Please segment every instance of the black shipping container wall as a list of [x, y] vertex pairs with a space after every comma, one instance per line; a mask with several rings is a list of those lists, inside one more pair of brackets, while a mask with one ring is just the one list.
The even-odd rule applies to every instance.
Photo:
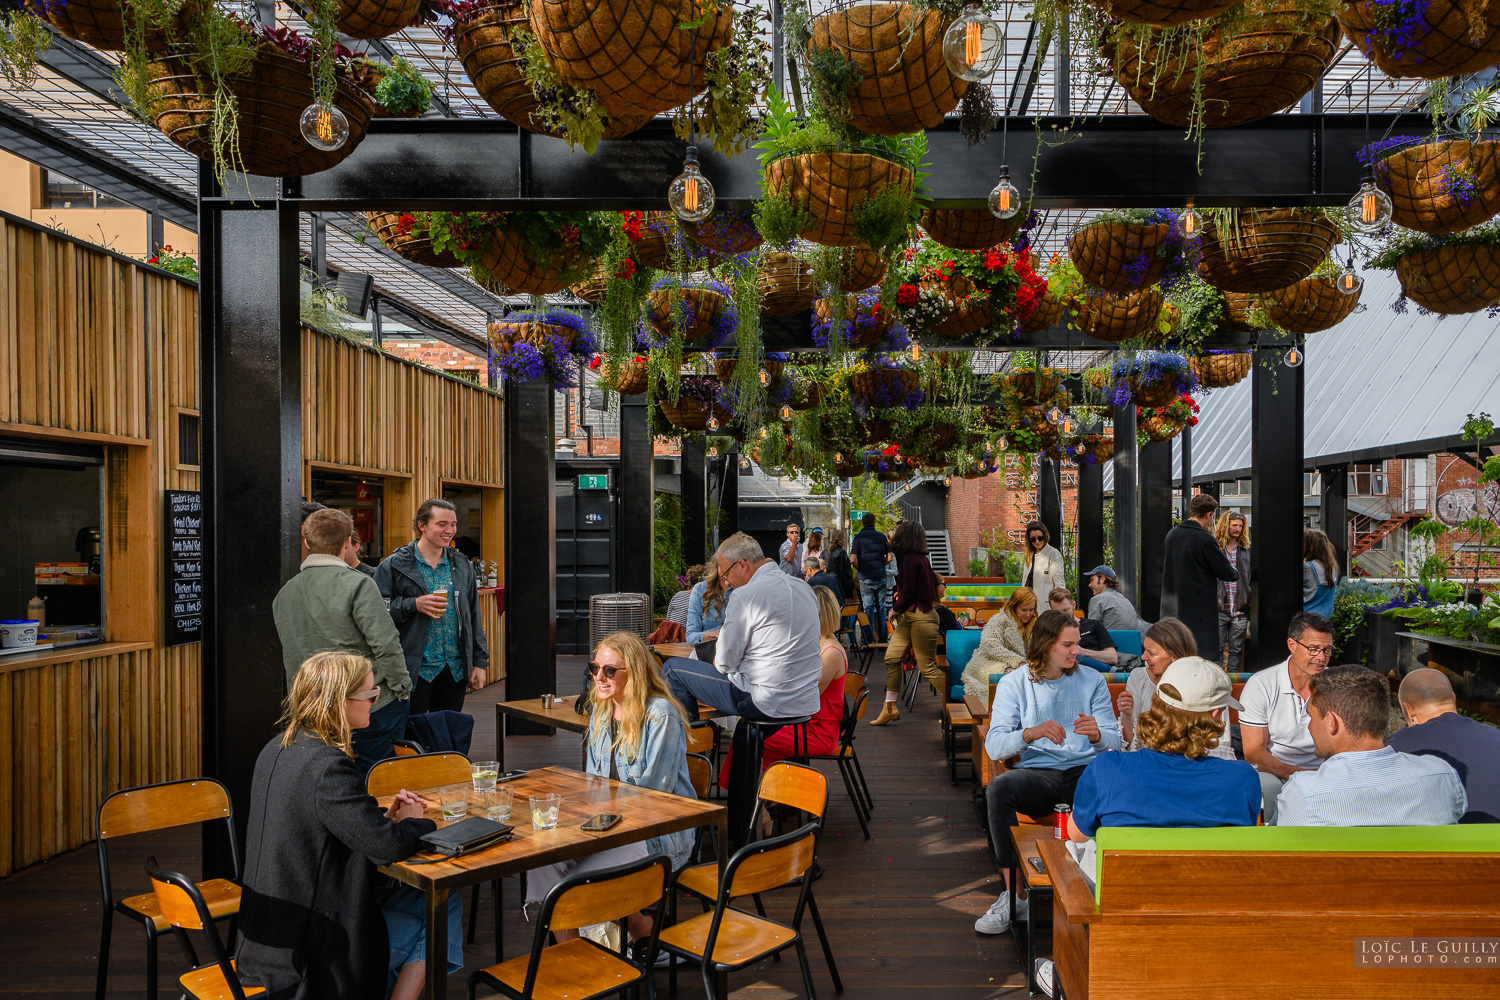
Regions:
[[[595, 595], [617, 592], [618, 510], [618, 463], [557, 459], [556, 508], [557, 612], [557, 650], [559, 654], [585, 654], [589, 652], [589, 598]], [[578, 476], [591, 474], [608, 476], [609, 489], [578, 489]]]

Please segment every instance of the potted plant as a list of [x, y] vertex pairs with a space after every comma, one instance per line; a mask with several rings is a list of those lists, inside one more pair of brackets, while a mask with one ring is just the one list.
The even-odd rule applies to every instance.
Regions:
[[764, 315], [776, 317], [792, 315], [808, 310], [817, 296], [818, 290], [812, 275], [812, 265], [805, 259], [789, 251], [767, 249], [760, 254], [757, 269], [757, 282], [761, 298], [761, 311]]
[[748, 253], [762, 245], [764, 239], [755, 227], [753, 209], [719, 210], [702, 222], [679, 221], [679, 227], [687, 238], [713, 252], [725, 257]]
[[906, 250], [896, 300], [905, 325], [915, 336], [929, 335], [940, 338], [955, 338], [987, 331], [990, 337], [997, 333], [1009, 334], [1033, 312], [1045, 289], [1045, 281], [1033, 272], [1029, 251], [998, 247], [980, 251], [957, 251], [925, 239], [917, 247]]
[[919, 386], [918, 373], [903, 363], [884, 356], [877, 356], [871, 360], [859, 362], [849, 369], [849, 395], [852, 402], [858, 406], [882, 409], [911, 409], [921, 405], [924, 396]]
[[537, 295], [557, 292], [589, 277], [614, 237], [619, 218], [609, 213], [537, 211], [531, 212], [432, 212], [428, 223], [436, 251], [452, 253], [468, 266], [477, 283], [493, 290]]
[[1246, 351], [1211, 351], [1189, 358], [1196, 382], [1204, 389], [1224, 388], [1238, 383], [1248, 376], [1253, 365], [1253, 353]]
[[430, 108], [434, 90], [432, 83], [404, 58], [396, 55], [388, 66], [365, 60], [372, 88], [372, 98], [376, 117], [393, 117], [414, 118], [426, 113]]
[[1111, 461], [1114, 454], [1114, 438], [1112, 433], [1089, 433], [1081, 435], [1075, 449], [1076, 461], [1080, 464], [1094, 464]]
[[1500, 143], [1485, 133], [1496, 118], [1496, 96], [1493, 84], [1475, 88], [1451, 119], [1454, 127], [1444, 132], [1441, 118], [1447, 102], [1447, 84], [1435, 84], [1429, 99], [1436, 108], [1433, 133], [1425, 138], [1398, 136], [1371, 143], [1359, 151], [1356, 159], [1365, 167], [1373, 169], [1377, 183], [1391, 196], [1393, 221], [1399, 226], [1436, 235], [1458, 232], [1479, 225], [1500, 214]]
[[1320, 271], [1291, 285], [1262, 293], [1260, 303], [1268, 320], [1279, 328], [1292, 333], [1305, 334], [1327, 330], [1341, 322], [1354, 312], [1359, 303], [1361, 288], [1347, 295], [1338, 286], [1336, 269], [1325, 265]]
[[992, 378], [1001, 390], [1006, 405], [1035, 405], [1054, 396], [1066, 375], [1065, 370], [1041, 365], [1037, 354], [1029, 351], [1012, 354], [1010, 368], [1003, 373], [998, 373]]
[[656, 401], [662, 414], [671, 426], [687, 431], [704, 431], [712, 420], [725, 425], [732, 419], [732, 414], [719, 404], [719, 384], [716, 378], [709, 376], [685, 375], [681, 377], [679, 392], [675, 399], [660, 399]]
[[[638, 353], [617, 366], [613, 374], [601, 373], [600, 380], [621, 395], [638, 395], [646, 392], [648, 385], [648, 361], [645, 353]], [[606, 360], [604, 355], [596, 354], [590, 364], [591, 369], [599, 370]]]
[[1151, 442], [1167, 441], [1179, 434], [1184, 427], [1197, 425], [1199, 406], [1189, 394], [1183, 394], [1163, 407], [1137, 407], [1137, 438], [1139, 447]]
[[1443, 314], [1465, 314], [1500, 305], [1500, 222], [1491, 222], [1464, 232], [1447, 235], [1429, 235], [1396, 228], [1366, 265], [1381, 270], [1394, 270], [1401, 284], [1403, 298], [1412, 300], [1425, 311]]
[[366, 216], [371, 231], [388, 247], [407, 260], [430, 267], [455, 268], [464, 266], [462, 261], [450, 250], [440, 252], [435, 249], [430, 227], [430, 213], [368, 212]]
[[1129, 293], [1163, 281], [1169, 285], [1192, 273], [1195, 247], [1192, 240], [1178, 233], [1176, 213], [1168, 209], [1125, 209], [1105, 212], [1091, 218], [1071, 236], [1068, 243], [1070, 259], [1081, 277], [1089, 284], [1113, 293]]
[[1173, 352], [1148, 350], [1117, 358], [1113, 363], [1111, 372], [1114, 382], [1113, 401], [1120, 406], [1133, 399], [1138, 407], [1157, 408], [1169, 406], [1175, 400], [1190, 393], [1196, 386], [1192, 369], [1185, 356]]
[[1420, 3], [1391, 4], [1375, 0], [1352, 0], [1338, 8], [1338, 18], [1352, 41], [1386, 76], [1436, 79], [1475, 72], [1493, 66], [1500, 57], [1500, 14], [1479, 0], [1426, 0]]
[[997, 246], [1010, 240], [1030, 214], [1024, 209], [1008, 219], [999, 219], [987, 209], [938, 209], [928, 208], [921, 211], [920, 225], [930, 239], [937, 243], [954, 249], [967, 250], [981, 250]]
[[906, 330], [882, 303], [878, 292], [867, 291], [856, 294], [844, 294], [819, 298], [813, 303], [812, 332], [814, 343], [821, 347], [845, 345], [899, 349], [906, 336]]
[[1338, 223], [1323, 209], [1207, 209], [1201, 247], [1200, 273], [1208, 283], [1226, 292], [1263, 292], [1286, 287], [1312, 274], [1343, 236]]
[[646, 320], [658, 337], [665, 339], [675, 337], [695, 342], [694, 346], [709, 349], [719, 346], [736, 328], [739, 317], [732, 290], [724, 283], [710, 279], [691, 279], [667, 273], [656, 282], [647, 298]]
[[309, 7], [311, 20], [315, 22], [327, 14], [323, 12], [331, 7], [334, 12], [334, 21], [339, 32], [352, 38], [363, 39], [378, 39], [387, 37], [417, 21], [423, 0], [316, 0]]
[[579, 363], [594, 356], [595, 346], [584, 319], [575, 313], [559, 309], [543, 309], [513, 313], [491, 324], [489, 330], [491, 372], [513, 382], [546, 381], [556, 387], [574, 386]]

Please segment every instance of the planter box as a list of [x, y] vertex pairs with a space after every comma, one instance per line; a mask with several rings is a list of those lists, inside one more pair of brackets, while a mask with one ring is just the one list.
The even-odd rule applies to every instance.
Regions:
[[1370, 667], [1383, 675], [1395, 670], [1398, 677], [1426, 665], [1419, 657], [1426, 649], [1426, 645], [1406, 632], [1407, 625], [1404, 620], [1387, 616], [1377, 612], [1367, 611], [1365, 618], [1368, 637], [1368, 656], [1365, 663]]
[[1500, 646], [1469, 640], [1402, 632], [1397, 637], [1425, 651], [1425, 665], [1443, 670], [1452, 683], [1461, 708], [1500, 723]]

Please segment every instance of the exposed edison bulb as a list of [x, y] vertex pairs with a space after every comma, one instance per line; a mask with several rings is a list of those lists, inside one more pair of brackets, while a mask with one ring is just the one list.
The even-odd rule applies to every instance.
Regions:
[[1045, 415], [1048, 422], [1055, 426], [1059, 425], [1063, 419], [1064, 415], [1063, 411], [1055, 404], [1046, 411]]
[[974, 471], [982, 473], [986, 471], [986, 466], [983, 460], [977, 458], [972, 464]]
[[1200, 215], [1192, 206], [1188, 206], [1179, 216], [1176, 224], [1176, 228], [1179, 234], [1185, 237], [1193, 237], [1199, 235], [1202, 227], [1202, 220]]
[[785, 424], [791, 421], [793, 415], [793, 411], [790, 404], [783, 404], [779, 411], [780, 418]]
[[684, 221], [697, 222], [703, 221], [712, 213], [715, 202], [715, 193], [712, 185], [699, 169], [696, 146], [688, 146], [682, 171], [669, 185], [668, 194], [669, 204], [675, 214]]
[[1009, 170], [1007, 165], [1002, 165], [997, 183], [988, 196], [988, 209], [996, 217], [1002, 219], [1012, 218], [1019, 212], [1021, 204], [1020, 190], [1009, 180]]
[[1061, 434], [1066, 436], [1071, 435], [1075, 432], [1075, 425], [1071, 414], [1064, 414], [1061, 420], [1057, 425]]
[[706, 429], [710, 431], [717, 431], [721, 425], [715, 415], [710, 415], [706, 423]]
[[1299, 346], [1294, 344], [1288, 350], [1284, 356], [1284, 362], [1287, 367], [1294, 368], [1300, 367], [1303, 363], [1305, 359], [1305, 353]]
[[992, 74], [999, 64], [1004, 52], [1004, 36], [998, 24], [981, 10], [978, 3], [965, 4], [964, 12], [948, 26], [943, 38], [943, 55], [949, 71], [961, 79], [968, 81], [980, 81]]
[[762, 369], [759, 374], [760, 383], [764, 386], [768, 385], [770, 381], [770, 374], [764, 369]]
[[1346, 267], [1338, 276], [1335, 282], [1337, 289], [1345, 295], [1352, 295], [1359, 292], [1363, 284], [1363, 279], [1350, 267]]
[[1009, 445], [1008, 438], [1004, 437], [1001, 437], [998, 442], [998, 446], [1001, 451], [1009, 450]]
[[1367, 170], [1362, 179], [1360, 189], [1348, 204], [1346, 211], [1347, 220], [1354, 229], [1363, 232], [1373, 232], [1384, 228], [1390, 221], [1393, 209], [1392, 200], [1388, 194], [1377, 186], [1373, 173]]
[[344, 113], [334, 104], [315, 103], [308, 106], [300, 116], [299, 125], [302, 136], [314, 148], [325, 151], [337, 150], [345, 145], [349, 136], [349, 122]]
[[844, 463], [844, 457], [842, 452], [835, 451], [834, 458], [835, 463], [840, 464]]
[[993, 453], [995, 449], [993, 443], [989, 440], [984, 441], [984, 449], [986, 453]]
[[762, 441], [768, 437], [768, 428], [762, 426], [759, 437]]
[[920, 359], [920, 345], [915, 342], [911, 344], [910, 352], [911, 360], [917, 363]]

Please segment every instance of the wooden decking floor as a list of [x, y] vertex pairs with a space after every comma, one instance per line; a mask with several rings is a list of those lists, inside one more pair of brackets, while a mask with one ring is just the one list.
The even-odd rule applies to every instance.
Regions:
[[[870, 841], [864, 841], [843, 787], [830, 764], [830, 810], [820, 856], [825, 872], [815, 889], [845, 986], [845, 996], [862, 1000], [1026, 997], [1024, 976], [1010, 936], [986, 937], [974, 933], [971, 922], [994, 900], [1000, 885], [970, 802], [967, 780], [951, 786], [943, 757], [938, 699], [925, 690], [914, 711], [887, 728], [862, 727], [856, 744], [876, 801]], [[94, 994], [101, 906], [95, 847], [91, 844], [0, 880], [0, 997], [77, 997]], [[193, 827], [111, 843], [117, 892], [144, 890], [143, 858], [154, 853], [162, 863], [195, 872], [200, 849]], [[138, 924], [115, 917], [109, 997], [143, 997], [144, 947]], [[742, 1000], [780, 1000], [804, 993], [794, 957], [789, 953], [781, 963], [766, 963], [730, 977], [732, 993]], [[580, 765], [579, 736], [560, 733], [551, 737], [512, 737], [507, 740], [508, 766]], [[469, 948], [466, 971], [450, 977], [449, 996], [461, 997], [468, 971], [492, 960], [492, 911], [487, 892], [482, 898], [478, 938]], [[491, 706], [499, 691], [471, 695], [467, 706], [477, 721], [473, 755], [479, 760], [494, 747]], [[511, 956], [530, 944], [530, 929], [520, 914], [514, 880], [505, 888], [506, 945]], [[186, 967], [174, 940], [161, 941], [160, 996], [177, 997], [176, 978]], [[835, 996], [810, 918], [805, 926], [816, 991], [826, 1000]], [[577, 691], [583, 658], [559, 657], [560, 691]], [[702, 1000], [697, 975], [680, 976], [682, 998]], [[766, 897], [770, 913], [790, 912], [790, 894]], [[878, 665], [870, 672], [872, 685], [883, 685]], [[665, 976], [658, 977], [665, 998]]]

